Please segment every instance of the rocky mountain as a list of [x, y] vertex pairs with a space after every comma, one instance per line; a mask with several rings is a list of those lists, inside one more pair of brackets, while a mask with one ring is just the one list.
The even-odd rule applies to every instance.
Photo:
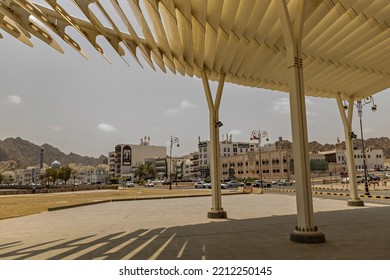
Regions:
[[[15, 138], [8, 138], [2, 141], [0, 139], [0, 162], [9, 161], [14, 161], [13, 168], [25, 168], [29, 166], [39, 165], [41, 146], [32, 143], [19, 137]], [[98, 158], [83, 156], [72, 153], [68, 154], [68, 155], [59, 150], [59, 149], [48, 144], [41, 145], [44, 149], [44, 163], [48, 165], [55, 160], [61, 162], [62, 164], [77, 163], [94, 166], [103, 163], [107, 161], [107, 157], [103, 156], [103, 155]]]
[[[367, 148], [378, 149], [382, 149], [384, 154], [384, 158], [390, 158], [390, 139], [387, 137], [382, 137], [378, 138], [370, 138], [364, 141], [364, 146]], [[317, 153], [320, 151], [325, 151], [337, 149], [345, 149], [345, 141], [339, 143], [333, 144], [323, 144], [313, 141], [308, 143], [309, 148], [309, 152]], [[275, 143], [278, 149], [292, 149], [292, 143], [287, 140], [282, 140]], [[353, 141], [355, 149], [361, 149], [361, 139], [357, 139]]]

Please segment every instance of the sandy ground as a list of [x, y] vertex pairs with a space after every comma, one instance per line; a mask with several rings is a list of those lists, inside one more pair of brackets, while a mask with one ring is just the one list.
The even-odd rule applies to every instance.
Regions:
[[155, 189], [135, 188], [133, 189], [106, 190], [59, 193], [38, 194], [16, 195], [10, 195], [0, 196], [0, 220], [34, 214], [46, 211], [50, 208], [62, 206], [73, 205], [88, 203], [104, 200], [112, 200], [127, 199], [145, 197], [158, 197], [170, 195], [170, 196], [179, 195], [210, 194], [211, 190], [196, 190], [174, 189], [170, 190], [166, 189]]

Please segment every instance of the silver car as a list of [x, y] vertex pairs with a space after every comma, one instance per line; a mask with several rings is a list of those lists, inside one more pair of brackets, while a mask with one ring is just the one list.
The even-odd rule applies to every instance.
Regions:
[[244, 187], [244, 183], [237, 181], [234, 180], [230, 181], [223, 185], [225, 185], [225, 188], [231, 188]]

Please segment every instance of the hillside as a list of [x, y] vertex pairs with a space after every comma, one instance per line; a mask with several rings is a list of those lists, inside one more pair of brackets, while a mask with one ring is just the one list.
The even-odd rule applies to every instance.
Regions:
[[[32, 143], [19, 137], [15, 138], [8, 138], [2, 141], [0, 139], [0, 162], [7, 161], [14, 161], [13, 168], [25, 168], [29, 166], [39, 165], [40, 154], [41, 146]], [[63, 164], [76, 163], [95, 166], [106, 161], [108, 158], [102, 155], [98, 158], [83, 156], [72, 153], [67, 155], [58, 149], [48, 144], [41, 145], [44, 149], [44, 163], [48, 165], [55, 160], [57, 160]]]
[[[390, 139], [387, 137], [382, 137], [378, 138], [370, 138], [364, 141], [365, 148], [369, 147], [373, 149], [382, 149], [384, 154], [384, 158], [390, 158]], [[313, 141], [308, 143], [309, 148], [309, 152], [317, 153], [320, 151], [325, 151], [337, 149], [345, 149], [345, 141], [339, 143], [333, 144], [323, 144]], [[282, 140], [275, 143], [278, 149], [292, 149], [292, 143], [287, 140]], [[354, 147], [361, 150], [361, 139], [355, 139], [354, 142]]]

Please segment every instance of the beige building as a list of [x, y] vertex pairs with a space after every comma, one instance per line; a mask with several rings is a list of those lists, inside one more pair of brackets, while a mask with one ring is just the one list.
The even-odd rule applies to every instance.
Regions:
[[[367, 148], [365, 151], [367, 169], [377, 170], [384, 169], [385, 167], [383, 151], [384, 150]], [[345, 170], [349, 169], [347, 168], [346, 151], [344, 150], [337, 149], [335, 150], [319, 152], [321, 154], [325, 155], [327, 161], [329, 162], [336, 163], [337, 168], [337, 172], [340, 172], [340, 169]], [[361, 149], [354, 149], [355, 170], [359, 171], [364, 169], [363, 153]]]
[[[258, 151], [258, 143], [248, 142], [236, 142], [232, 141], [232, 135], [226, 135], [226, 139], [220, 142], [220, 154], [222, 158], [227, 157], [246, 154], [250, 152]], [[206, 178], [210, 176], [211, 153], [210, 146], [210, 141], [198, 141], [198, 152], [197, 156], [194, 155], [193, 163], [196, 167], [199, 173], [199, 177]], [[266, 144], [262, 149], [269, 149]]]
[[113, 176], [117, 178], [126, 177], [132, 178], [133, 168], [135, 168], [137, 165], [145, 163], [145, 159], [150, 158], [166, 158], [166, 146], [154, 146], [150, 145], [150, 138], [141, 139], [140, 145], [130, 144], [119, 144], [115, 146], [115, 151], [108, 154], [109, 160], [109, 167], [110, 173], [114, 172]]
[[222, 179], [235, 178], [262, 178], [266, 180], [286, 178], [286, 179], [290, 179], [291, 175], [290, 168], [290, 156], [288, 151], [284, 150], [275, 150], [262, 150], [261, 154], [257, 151], [250, 151], [245, 154], [227, 156], [222, 158]]

